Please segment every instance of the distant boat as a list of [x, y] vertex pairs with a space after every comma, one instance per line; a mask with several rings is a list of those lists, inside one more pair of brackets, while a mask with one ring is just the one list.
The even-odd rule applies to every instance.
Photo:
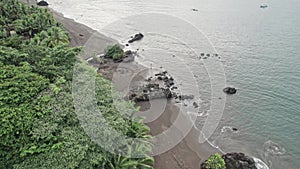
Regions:
[[261, 7], [259, 8], [267, 8], [269, 6], [265, 4], [263, 4], [259, 6]]

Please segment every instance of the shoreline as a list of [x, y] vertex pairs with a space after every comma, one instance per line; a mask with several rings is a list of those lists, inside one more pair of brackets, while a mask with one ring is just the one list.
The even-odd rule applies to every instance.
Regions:
[[[155, 160], [154, 164], [154, 168], [159, 169], [200, 169], [200, 164], [212, 154], [215, 153], [210, 149], [215, 149], [209, 145], [208, 143], [200, 145], [196, 136], [200, 134], [196, 129], [192, 129], [185, 138], [180, 141], [176, 146], [164, 153], [153, 157]], [[72, 19], [66, 18], [61, 14], [57, 12], [50, 8], [56, 20], [60, 22], [70, 34], [71, 43], [69, 44], [72, 46], [83, 46], [96, 31], [89, 27], [85, 25], [76, 22]], [[171, 125], [170, 114], [177, 116], [179, 112], [177, 107], [171, 102], [169, 102], [166, 109], [160, 117], [154, 121], [147, 124], [146, 125], [150, 127], [150, 131], [151, 135], [162, 132], [165, 125], [166, 126]], [[99, 51], [103, 51], [107, 45], [111, 44], [118, 43], [118, 42], [114, 40], [99, 33], [97, 33], [97, 38], [92, 38], [98, 44], [95, 46], [84, 46], [90, 49]], [[142, 109], [145, 107], [141, 107]], [[202, 150], [206, 152], [202, 152]]]
[[[161, 169], [199, 169], [201, 163], [205, 160], [212, 154], [218, 151], [208, 143], [200, 144], [198, 143], [198, 139], [199, 132], [195, 128], [191, 128], [193, 129], [187, 134], [185, 138], [180, 141], [176, 146], [165, 152], [161, 154], [153, 157], [155, 158], [154, 168]], [[90, 46], [85, 46], [89, 49], [95, 50], [100, 52], [104, 50], [107, 45], [118, 43], [116, 40], [112, 39], [101, 34], [89, 27], [83, 24], [77, 22], [73, 19], [67, 18], [63, 16], [63, 14], [56, 11], [50, 8], [48, 8], [51, 12], [56, 20], [62, 24], [65, 29], [69, 32], [70, 41], [70, 45], [74, 47], [77, 46], [84, 46], [90, 37], [96, 33], [97, 33], [97, 37], [93, 39], [93, 43], [88, 44], [97, 44]], [[171, 116], [176, 118], [180, 112], [178, 111], [178, 107], [171, 101], [169, 100], [166, 108], [160, 117], [154, 121], [146, 124], [146, 125], [150, 127], [150, 131], [151, 135], [156, 135], [154, 134], [160, 133], [164, 130], [165, 126], [170, 126], [172, 123]], [[31, 0], [30, 3], [35, 5], [35, 2]], [[145, 107], [142, 106], [141, 109], [144, 109]], [[22, 2], [26, 2], [25, 0]]]

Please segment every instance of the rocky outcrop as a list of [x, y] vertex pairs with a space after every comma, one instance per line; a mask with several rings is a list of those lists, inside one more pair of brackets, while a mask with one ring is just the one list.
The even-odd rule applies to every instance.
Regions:
[[174, 97], [174, 93], [171, 92], [171, 87], [174, 87], [174, 80], [168, 73], [167, 75], [167, 71], [162, 71], [164, 72], [157, 73], [156, 72], [155, 77], [150, 77], [145, 80], [146, 84], [142, 86], [137, 87], [131, 90], [129, 95], [129, 99], [134, 101], [136, 102], [147, 101], [155, 99], [166, 98], [168, 99]]
[[237, 90], [236, 88], [231, 87], [227, 87], [222, 90], [227, 94], [232, 94], [230, 95], [235, 94], [236, 94]]
[[145, 36], [141, 33], [136, 34], [133, 38], [132, 36], [132, 39], [129, 40], [128, 43], [132, 43], [136, 41], [140, 40]]
[[224, 155], [221, 157], [225, 160], [226, 168], [227, 169], [257, 169], [256, 165], [255, 167], [255, 163], [254, 159], [248, 156], [243, 153], [228, 153]]

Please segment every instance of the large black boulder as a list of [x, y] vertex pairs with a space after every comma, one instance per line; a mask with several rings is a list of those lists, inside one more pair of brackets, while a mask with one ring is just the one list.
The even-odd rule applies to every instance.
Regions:
[[132, 36], [132, 39], [129, 40], [128, 43], [132, 43], [136, 41], [140, 40], [145, 36], [141, 33], [136, 34], [133, 38]]
[[41, 1], [37, 1], [37, 5], [40, 6], [48, 6], [49, 5], [46, 1], [42, 0]]
[[237, 90], [236, 88], [231, 87], [227, 87], [222, 90], [227, 94], [236, 94]]

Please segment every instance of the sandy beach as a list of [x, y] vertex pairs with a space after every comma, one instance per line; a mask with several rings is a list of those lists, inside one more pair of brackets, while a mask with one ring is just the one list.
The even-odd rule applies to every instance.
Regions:
[[[201, 162], [209, 156], [213, 152], [204, 152], [194, 151], [201, 149], [200, 145], [197, 145], [197, 138], [198, 132], [194, 129], [177, 145], [170, 150], [162, 154], [155, 156], [155, 162], [154, 167], [157, 169], [199, 169]], [[62, 23], [65, 28], [69, 32], [72, 46], [80, 46], [84, 45], [87, 41], [95, 32], [95, 31], [88, 27], [84, 25], [78, 23], [71, 19], [66, 18], [61, 14], [57, 13], [53, 11], [56, 20]], [[162, 115], [159, 118], [152, 122], [147, 124], [151, 130], [151, 135], [155, 135], [162, 132], [165, 126], [172, 126], [171, 115], [176, 116], [179, 112], [178, 107], [176, 106], [170, 101]], [[98, 46], [90, 47], [92, 46], [85, 46], [88, 48], [93, 48], [93, 50], [98, 50], [100, 54], [108, 44], [113, 44], [118, 42], [97, 32], [98, 38], [94, 39]], [[142, 104], [140, 104], [142, 110], [144, 108]], [[203, 147], [208, 146], [207, 144]], [[114, 71], [113, 69], [110, 71]], [[97, 47], [97, 49], [94, 48]]]
[[[159, 155], [155, 156], [155, 162], [154, 167], [157, 169], [199, 169], [201, 163], [204, 160], [216, 150], [207, 143], [201, 145], [197, 142], [199, 133], [196, 129], [192, 129], [185, 138], [180, 141], [176, 146], [164, 153]], [[117, 41], [108, 37], [107, 37], [84, 25], [76, 22], [72, 19], [66, 18], [60, 13], [58, 13], [53, 10], [49, 8], [53, 14], [56, 20], [60, 22], [69, 33], [70, 41], [70, 46], [85, 46], [86, 50], [99, 51], [99, 54], [103, 52], [105, 48], [109, 45], [117, 43]], [[154, 121], [146, 124], [151, 128], [151, 135], [155, 135], [160, 133], [164, 131], [166, 127], [172, 126], [172, 119], [176, 118], [180, 112], [178, 107], [174, 105], [173, 101], [169, 100], [165, 109], [161, 116]], [[143, 110], [147, 109], [147, 105], [142, 103], [137, 104]], [[85, 43], [89, 40], [92, 35], [93, 37], [93, 42]], [[111, 69], [109, 74], [113, 73], [114, 69]], [[111, 80], [111, 78], [108, 74], [106, 77]], [[34, 4], [34, 1], [30, 1], [31, 4]]]

